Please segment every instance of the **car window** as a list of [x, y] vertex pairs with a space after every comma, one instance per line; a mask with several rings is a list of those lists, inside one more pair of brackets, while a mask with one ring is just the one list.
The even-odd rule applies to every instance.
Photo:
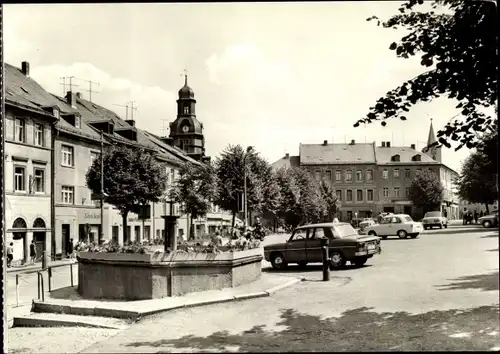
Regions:
[[439, 217], [441, 216], [441, 212], [437, 211], [433, 211], [435, 212], [427, 212], [424, 217]]
[[298, 229], [300, 230], [295, 230], [295, 231], [292, 236], [290, 241], [302, 241], [306, 239], [307, 235], [307, 229]]
[[397, 217], [392, 217], [391, 219], [391, 223], [402, 223], [401, 219]]
[[408, 223], [413, 222], [412, 218], [408, 216], [406, 216], [402, 219]]
[[314, 231], [314, 233], [311, 238], [314, 239], [316, 239], [327, 238], [325, 234], [325, 232], [323, 228], [315, 228]]
[[349, 224], [340, 224], [342, 225], [337, 225], [333, 228], [333, 232], [336, 238], [344, 238], [355, 235], [358, 235], [357, 231]]
[[391, 222], [391, 218], [385, 218], [381, 220], [380, 224], [389, 224]]

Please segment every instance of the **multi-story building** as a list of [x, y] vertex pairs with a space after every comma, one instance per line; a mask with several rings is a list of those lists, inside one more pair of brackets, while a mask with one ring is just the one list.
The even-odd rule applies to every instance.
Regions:
[[[410, 183], [415, 178], [418, 171], [426, 169], [434, 172], [440, 179], [444, 188], [441, 210], [453, 219], [458, 218], [458, 201], [454, 188], [454, 183], [457, 173], [441, 162], [441, 148], [424, 149], [424, 153], [417, 151], [414, 144], [408, 147], [392, 147], [390, 142], [382, 142], [380, 146], [373, 144], [357, 144], [353, 139], [350, 144], [330, 144], [326, 141], [322, 144], [300, 144], [298, 157], [287, 155], [273, 164], [274, 168], [297, 166], [303, 167], [310, 171], [318, 181], [323, 179], [332, 184], [336, 191], [342, 206], [340, 212], [339, 219], [348, 221], [356, 216], [361, 217], [370, 217], [382, 212], [406, 213], [419, 218], [421, 213], [408, 198]], [[427, 146], [431, 145], [435, 140], [434, 130], [431, 124]]]
[[[14, 242], [14, 261], [27, 262], [29, 255], [29, 244], [34, 240], [40, 257], [44, 249], [49, 250], [53, 224], [52, 203], [52, 133], [52, 127], [57, 122], [59, 110], [55, 103], [31, 77], [29, 63], [23, 61], [21, 69], [5, 63], [5, 108], [6, 112], [5, 121], [5, 173], [2, 177], [6, 192], [6, 209], [5, 213], [7, 243]], [[40, 101], [46, 102], [41, 105]]]
[[[34, 238], [40, 250], [44, 249], [42, 239], [46, 241], [45, 248], [55, 257], [65, 257], [71, 237], [75, 241], [98, 241], [102, 232], [104, 240], [111, 239], [119, 243], [143, 239], [164, 238], [166, 230], [166, 216], [174, 215], [178, 217], [175, 231], [179, 237], [186, 238], [189, 230], [188, 218], [180, 212], [180, 206], [169, 201], [151, 204], [148, 213], [142, 217], [133, 213], [128, 214], [127, 229], [123, 231], [123, 220], [117, 209], [104, 203], [103, 223], [101, 231], [100, 201], [94, 199], [86, 184], [86, 173], [95, 158], [99, 158], [101, 147], [101, 131], [104, 149], [113, 144], [146, 149], [153, 154], [166, 169], [168, 187], [165, 195], [178, 177], [180, 167], [187, 162], [197, 164], [210, 160], [204, 156], [204, 151], [194, 151], [193, 159], [185, 151], [175, 146], [171, 138], [161, 138], [137, 128], [133, 120], [124, 120], [108, 109], [84, 99], [80, 93], [68, 92], [64, 98], [48, 93], [29, 76], [29, 63], [23, 61], [22, 70], [7, 64], [7, 134], [6, 159], [7, 175], [5, 181], [7, 188], [7, 220], [12, 226], [9, 230], [10, 239], [14, 240], [15, 259], [27, 258], [29, 242]], [[195, 235], [200, 236], [218, 226], [228, 226], [231, 215], [215, 209], [204, 218], [195, 221]], [[191, 103], [188, 120], [195, 125], [194, 103]], [[180, 91], [179, 108], [182, 106], [186, 84]], [[194, 132], [197, 138], [201, 130]]]

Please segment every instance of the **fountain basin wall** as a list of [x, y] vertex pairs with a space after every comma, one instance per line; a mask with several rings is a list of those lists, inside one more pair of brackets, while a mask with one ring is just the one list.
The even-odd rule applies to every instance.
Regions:
[[249, 250], [219, 253], [162, 253], [150, 254], [79, 252], [77, 258], [79, 263], [78, 272], [78, 291], [82, 297], [90, 299], [111, 299], [134, 300], [154, 299], [172, 296], [180, 296], [188, 293], [234, 287], [252, 282], [260, 278], [261, 274], [262, 247]]

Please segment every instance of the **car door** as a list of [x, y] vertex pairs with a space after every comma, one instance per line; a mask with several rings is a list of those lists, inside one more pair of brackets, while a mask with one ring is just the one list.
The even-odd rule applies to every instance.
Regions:
[[296, 229], [287, 243], [286, 254], [285, 258], [288, 263], [296, 263], [300, 261], [306, 261], [306, 245], [309, 229], [298, 229], [297, 231]]
[[375, 231], [376, 231], [378, 235], [389, 235], [390, 229], [390, 218], [383, 218], [380, 223], [376, 226]]
[[402, 221], [401, 218], [397, 217], [392, 217], [391, 220], [390, 226], [391, 224], [391, 226], [389, 235], [397, 235], [397, 232], [402, 229], [406, 230], [405, 226]]
[[308, 236], [306, 244], [306, 248], [307, 262], [310, 263], [322, 262], [322, 252], [321, 239], [326, 238], [325, 233], [323, 228], [318, 227], [311, 229]]

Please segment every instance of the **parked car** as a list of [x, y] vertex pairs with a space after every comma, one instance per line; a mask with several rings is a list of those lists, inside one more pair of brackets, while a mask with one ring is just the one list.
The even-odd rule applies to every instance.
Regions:
[[495, 210], [490, 214], [479, 218], [478, 221], [484, 228], [497, 227], [499, 224], [499, 219], [498, 210]]
[[374, 220], [370, 218], [365, 218], [364, 220], [359, 223], [359, 228], [364, 231], [365, 228], [369, 226], [375, 225], [376, 224], [375, 220]]
[[381, 222], [377, 224], [368, 227], [364, 230], [370, 235], [375, 236], [379, 236], [383, 239], [385, 239], [389, 236], [397, 236], [401, 239], [405, 239], [409, 236], [412, 238], [416, 238], [423, 231], [423, 227], [422, 223], [413, 221], [413, 220], [409, 215], [405, 214], [395, 214], [383, 218]]
[[449, 227], [448, 226], [448, 220], [443, 214], [441, 211], [433, 211], [425, 213], [423, 220], [422, 218], [422, 223], [425, 230], [430, 229], [435, 226], [440, 228], [440, 229]]
[[368, 236], [361, 236], [356, 231], [349, 223], [332, 223], [311, 224], [298, 227], [294, 230], [290, 238], [284, 243], [268, 245], [264, 247], [264, 256], [266, 260], [271, 262], [274, 269], [282, 269], [291, 263], [296, 263], [303, 267], [310, 263], [315, 263], [322, 262], [322, 249], [321, 240], [325, 238], [329, 240], [329, 250], [330, 268], [333, 270], [344, 266], [347, 261], [358, 266], [362, 266], [368, 259], [381, 252], [380, 241], [380, 237]]

